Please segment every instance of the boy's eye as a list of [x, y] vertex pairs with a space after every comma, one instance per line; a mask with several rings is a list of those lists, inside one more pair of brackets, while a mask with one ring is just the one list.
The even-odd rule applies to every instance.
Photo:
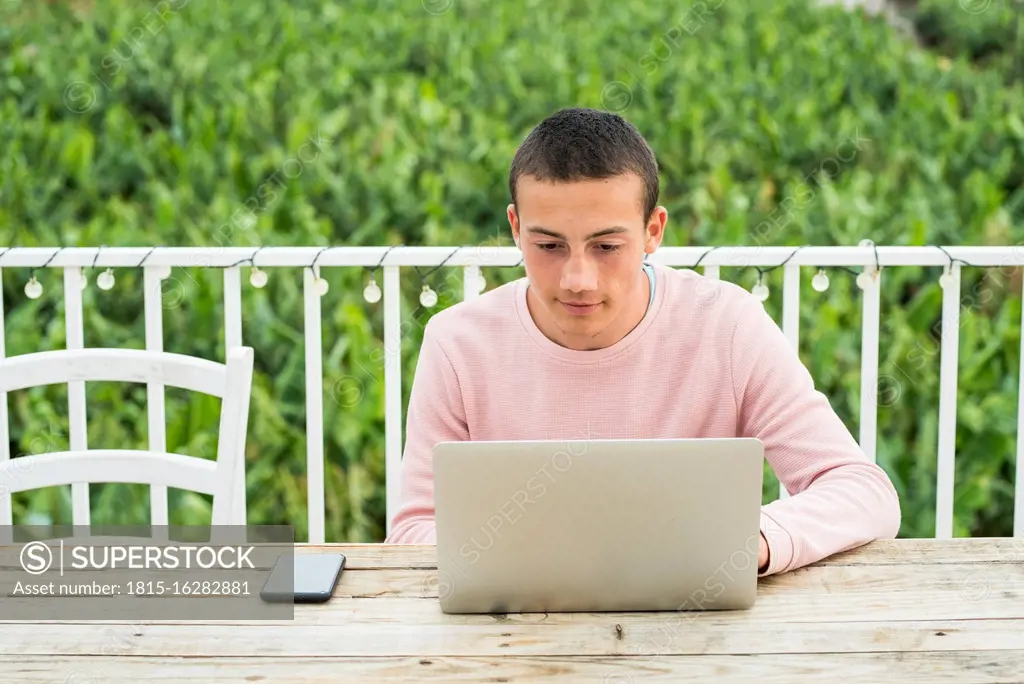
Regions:
[[[599, 244], [596, 248], [605, 253], [611, 253], [619, 251], [622, 245], [612, 244]], [[555, 243], [536, 243], [537, 248], [543, 251], [553, 251], [559, 248], [561, 244]]]

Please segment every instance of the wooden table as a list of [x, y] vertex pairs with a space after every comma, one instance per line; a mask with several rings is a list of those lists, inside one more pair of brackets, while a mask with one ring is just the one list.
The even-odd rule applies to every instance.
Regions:
[[297, 605], [294, 621], [264, 622], [145, 623], [131, 626], [103, 623], [0, 623], [0, 681], [75, 684], [158, 682], [591, 682], [598, 684], [694, 681], [781, 682], [1024, 682], [1024, 538], [879, 541], [797, 571], [761, 580], [755, 608], [739, 613], [660, 613], [445, 615], [439, 610], [435, 549], [431, 546], [336, 545], [303, 547], [300, 552], [342, 551], [349, 559], [333, 599], [324, 605]]

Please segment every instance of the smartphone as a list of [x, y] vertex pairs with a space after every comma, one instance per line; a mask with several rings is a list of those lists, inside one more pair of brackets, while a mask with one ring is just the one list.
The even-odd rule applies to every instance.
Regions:
[[261, 598], [267, 602], [322, 603], [329, 600], [342, 573], [346, 559], [343, 554], [335, 553], [327, 554], [308, 553], [285, 557], [279, 557], [261, 592]]

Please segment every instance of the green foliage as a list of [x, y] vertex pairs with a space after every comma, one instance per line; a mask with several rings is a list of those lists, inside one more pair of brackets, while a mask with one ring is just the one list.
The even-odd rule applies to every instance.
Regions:
[[921, 0], [910, 14], [916, 30], [925, 44], [953, 58], [959, 58], [1002, 71], [1009, 83], [1020, 83], [1024, 75], [1024, 0], [959, 0], [955, 2], [940, 0]]
[[[880, 244], [1014, 244], [1024, 239], [1024, 99], [1008, 48], [1001, 60], [979, 61], [979, 40], [1021, 35], [1016, 16], [992, 10], [969, 36], [944, 40], [940, 52], [920, 49], [879, 20], [798, 0], [655, 5], [638, 1], [492, 3], [476, 0], [414, 3], [306, 0], [287, 3], [188, 3], [181, 0], [154, 6], [125, 3], [0, 3], [0, 243], [22, 245], [511, 245], [505, 215], [508, 164], [521, 138], [541, 119], [564, 105], [619, 110], [650, 139], [662, 167], [662, 201], [671, 214], [665, 245], [850, 245], [868, 237]], [[380, 540], [385, 526], [383, 366], [400, 362], [405, 405], [424, 325], [432, 312], [418, 306], [416, 273], [404, 273], [402, 358], [384, 357], [381, 307], [363, 302], [364, 272], [328, 268], [323, 325], [327, 539]], [[966, 268], [958, 391], [955, 534], [1011, 533], [1021, 303], [1019, 274], [1011, 268], [989, 273]], [[302, 278], [299, 268], [274, 270], [265, 290], [243, 289], [243, 338], [258, 354], [247, 462], [249, 521], [255, 524], [294, 523], [298, 540], [306, 538], [306, 434]], [[895, 480], [904, 505], [904, 537], [934, 533], [941, 304], [936, 269], [895, 268], [884, 271], [878, 459]], [[801, 355], [853, 435], [859, 434], [861, 302], [852, 275], [836, 270], [826, 294], [802, 287]], [[222, 273], [197, 263], [165, 280], [165, 350], [223, 359]], [[6, 268], [2, 282], [8, 355], [65, 346], [59, 271], [39, 273], [46, 294], [33, 302], [21, 293], [28, 273]], [[144, 347], [140, 272], [119, 268], [114, 291], [85, 291], [85, 345]], [[144, 388], [89, 385], [89, 446], [146, 447], [147, 435]], [[13, 454], [68, 441], [66, 388], [10, 394]], [[218, 404], [167, 392], [168, 449], [212, 458]], [[99, 484], [92, 488], [96, 523], [140, 522], [149, 514], [144, 488]], [[68, 490], [15, 496], [15, 517], [66, 522], [71, 518]], [[210, 503], [202, 496], [173, 491], [172, 523], [205, 522]], [[430, 276], [446, 307], [459, 300], [461, 274], [444, 269]], [[781, 271], [774, 271], [768, 310], [780, 321]], [[722, 275], [750, 287], [756, 274], [737, 263]], [[518, 269], [487, 269], [492, 286], [522, 275]], [[937, 2], [922, 2], [922, 16], [939, 16]], [[765, 500], [776, 497], [777, 482], [767, 477]]]

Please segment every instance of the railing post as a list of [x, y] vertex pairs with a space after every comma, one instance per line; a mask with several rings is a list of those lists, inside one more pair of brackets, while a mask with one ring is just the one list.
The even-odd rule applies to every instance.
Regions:
[[323, 413], [321, 304], [320, 295], [316, 290], [315, 275], [311, 268], [303, 268], [305, 347], [305, 372], [307, 413], [306, 417], [307, 433], [307, 484], [309, 544], [325, 544], [325, 481]]
[[[1016, 466], [1014, 504], [1014, 522], [1013, 533], [1014, 537], [1024, 537], [1024, 279], [1022, 279], [1022, 297], [1021, 338], [1019, 364], [1019, 376]], [[2, 347], [0, 347], [0, 356], [2, 356]]]
[[[82, 267], [70, 266], [64, 268], [64, 287], [65, 309], [66, 345], [68, 350], [84, 348], [84, 335], [82, 301]], [[84, 381], [69, 381], [68, 386], [70, 449], [74, 451], [87, 449], [86, 401]], [[75, 526], [86, 526], [90, 524], [89, 482], [74, 482], [72, 486], [72, 521]]]
[[481, 268], [477, 265], [464, 266], [463, 299], [466, 301], [476, 298], [479, 294], [478, 286], [481, 275]]
[[[1020, 379], [1017, 388], [1017, 474], [1014, 489], [1014, 537], [1024, 537], [1024, 279], [1021, 279], [1021, 354], [1018, 361]], [[0, 346], [0, 356], [3, 356], [3, 347]], [[4, 339], [0, 334], [0, 345]], [[0, 316], [0, 326], [4, 319]]]
[[401, 486], [402, 435], [401, 330], [401, 309], [400, 272], [398, 266], [384, 266], [384, 338], [385, 366], [384, 370], [385, 408], [385, 441], [386, 533], [390, 533], [392, 520], [400, 504]]
[[[0, 463], [10, 460], [10, 438], [8, 417], [9, 413], [8, 401], [6, 392], [0, 392]], [[0, 497], [0, 526], [8, 526], [8, 530], [0, 530], [0, 543], [7, 543], [11, 541], [9, 526], [13, 525], [12, 514], [12, 497]], [[3, 297], [0, 296], [0, 360], [6, 357], [4, 310]], [[0, 295], [3, 291], [3, 269], [0, 267]], [[0, 490], [4, 489], [7, 485], [4, 479], [0, 477]]]
[[[801, 269], [800, 265], [786, 264], [783, 268], [784, 275], [783, 294], [783, 333], [793, 347], [795, 351], [799, 352], [800, 279]], [[790, 496], [784, 485], [780, 480], [779, 487], [779, 496], [781, 500]]]
[[877, 463], [877, 418], [879, 379], [879, 346], [881, 271], [872, 266], [864, 271], [869, 275], [862, 296], [862, 332], [861, 379], [859, 445], [870, 460]]
[[961, 272], [959, 263], [954, 263], [949, 269], [950, 280], [943, 288], [940, 381], [936, 505], [936, 538], [951, 538], [953, 533], [956, 420], [959, 347]]
[[[225, 361], [232, 350], [242, 345], [241, 272], [238, 266], [225, 268], [224, 275], [225, 352]], [[236, 524], [244, 525], [247, 521], [246, 482], [246, 466], [245, 461], [246, 445], [243, 444], [238, 466], [233, 499], [234, 503], [234, 512], [232, 517]]]
[[[167, 269], [149, 266], [143, 269], [144, 291], [145, 344], [147, 350], [163, 352], [163, 311], [161, 273]], [[147, 384], [148, 443], [150, 451], [167, 452], [166, 432], [165, 389], [163, 384], [152, 382]], [[164, 526], [169, 524], [167, 492], [167, 487], [163, 485], [152, 485], [150, 489], [150, 506], [151, 526]]]

